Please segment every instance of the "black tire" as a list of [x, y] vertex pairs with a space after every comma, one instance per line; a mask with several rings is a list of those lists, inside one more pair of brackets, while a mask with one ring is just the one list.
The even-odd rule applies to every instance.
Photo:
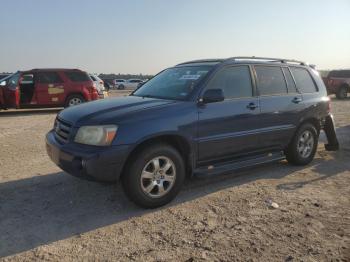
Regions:
[[[286, 158], [289, 163], [295, 165], [306, 165], [310, 163], [314, 158], [317, 149], [318, 143], [318, 139], [319, 133], [313, 124], [307, 123], [301, 126], [297, 131], [294, 136], [293, 139], [286, 150], [285, 151]], [[302, 156], [302, 152], [301, 154], [298, 149], [300, 149], [299, 144], [300, 145], [301, 136], [302, 136], [308, 133], [311, 134], [313, 138], [313, 144], [310, 151], [308, 155]]]
[[348, 87], [343, 85], [343, 86], [340, 87], [336, 94], [336, 97], [339, 99], [343, 99], [347, 98], [348, 88]]
[[[72, 94], [74, 95], [71, 95], [67, 98], [65, 103], [65, 107], [68, 107], [73, 106], [72, 101], [77, 100], [81, 101], [80, 102], [79, 104], [84, 103], [85, 101], [84, 97], [82, 95], [76, 94]], [[77, 105], [76, 103], [75, 105]]]
[[[165, 144], [158, 144], [153, 146], [147, 147], [138, 152], [137, 154], [132, 156], [132, 160], [127, 164], [126, 169], [121, 179], [122, 181], [123, 188], [128, 198], [136, 204], [144, 208], [156, 208], [165, 205], [175, 198], [181, 188], [185, 178], [185, 167], [183, 159], [177, 150], [170, 146]], [[142, 188], [142, 183], [146, 180], [142, 180], [141, 175], [143, 171], [152, 160], [159, 157], [163, 157], [163, 156], [171, 160], [175, 167], [175, 179], [168, 191], [165, 195], [155, 198], [148, 195]], [[156, 192], [159, 190], [159, 186], [153, 184], [153, 188]], [[159, 183], [158, 179], [157, 181], [153, 181], [153, 183]], [[149, 183], [152, 183], [151, 179]]]
[[119, 84], [118, 89], [123, 90], [125, 89], [125, 86], [124, 85], [120, 85]]

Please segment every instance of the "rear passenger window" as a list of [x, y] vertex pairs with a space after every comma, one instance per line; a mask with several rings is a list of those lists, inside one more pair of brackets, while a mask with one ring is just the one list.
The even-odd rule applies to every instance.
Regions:
[[76, 82], [80, 82], [91, 81], [91, 80], [88, 75], [84, 72], [76, 71], [66, 71], [65, 73], [66, 75], [71, 81]]
[[235, 98], [252, 97], [252, 87], [251, 80], [250, 71], [248, 66], [234, 66], [232, 67], [225, 68], [218, 72], [214, 77], [209, 83], [207, 89], [222, 89], [226, 99]]
[[281, 70], [283, 70], [286, 80], [289, 94], [290, 93], [297, 93], [297, 91], [295, 83], [289, 70], [287, 67], [285, 67]]
[[306, 69], [302, 68], [291, 67], [290, 69], [291, 69], [293, 75], [296, 82], [296, 84], [299, 90], [303, 93], [310, 93], [317, 92], [316, 86], [315, 85], [309, 73]]
[[48, 84], [53, 83], [61, 83], [63, 82], [61, 78], [57, 72], [38, 72], [36, 75], [36, 79], [38, 83]]
[[257, 85], [261, 96], [262, 95], [269, 95], [286, 94], [287, 92], [287, 88], [285, 80], [283, 75], [282, 70], [280, 67], [268, 66], [255, 66], [255, 70], [257, 75]]

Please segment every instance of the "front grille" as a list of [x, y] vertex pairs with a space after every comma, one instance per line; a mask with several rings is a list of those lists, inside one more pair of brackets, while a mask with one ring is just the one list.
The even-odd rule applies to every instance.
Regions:
[[54, 128], [55, 133], [55, 137], [58, 141], [59, 142], [63, 144], [67, 143], [69, 140], [71, 129], [72, 125], [58, 118], [56, 118]]

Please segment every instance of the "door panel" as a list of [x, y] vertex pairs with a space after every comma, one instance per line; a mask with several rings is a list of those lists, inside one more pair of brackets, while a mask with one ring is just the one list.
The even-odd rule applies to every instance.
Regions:
[[260, 112], [259, 108], [251, 109], [247, 106], [254, 104], [258, 106], [258, 98], [249, 98], [247, 99], [238, 99], [226, 100], [222, 102], [207, 104], [198, 110], [199, 115], [198, 130], [198, 160], [203, 161], [220, 158], [240, 153], [257, 150], [259, 148], [257, 135], [259, 127], [257, 119]]
[[294, 81], [287, 67], [258, 65], [254, 67], [256, 75], [257, 88], [260, 95], [259, 100], [261, 110], [261, 114], [259, 118], [261, 127], [265, 130], [261, 135], [259, 143], [266, 148], [284, 149], [288, 144], [292, 137], [299, 120], [304, 111], [303, 96], [295, 91], [297, 91]]
[[265, 147], [271, 147], [283, 149], [289, 142], [292, 137], [296, 127], [304, 111], [304, 105], [302, 97], [300, 94], [285, 94], [287, 95], [272, 96], [268, 96], [260, 97], [261, 114], [259, 118], [262, 129], [263, 128], [267, 131], [261, 134], [260, 144]]
[[8, 80], [6, 86], [2, 87], [3, 89], [3, 95], [5, 102], [5, 107], [10, 108], [19, 108], [19, 91], [18, 82], [19, 84], [20, 73], [16, 73]]
[[210, 103], [201, 105], [198, 110], [198, 161], [203, 161], [218, 160], [218, 158], [230, 158], [239, 153], [244, 153], [256, 150], [260, 147], [257, 142], [259, 137], [258, 132], [259, 127], [257, 119], [260, 112], [258, 98], [254, 97], [253, 87], [250, 67], [246, 65], [241, 65], [237, 66], [229, 66], [222, 69], [216, 73], [205, 88], [204, 92], [211, 89], [222, 89], [225, 99], [223, 102]]
[[38, 104], [43, 105], [59, 105], [63, 104], [65, 95], [65, 86], [63, 81], [59, 74], [55, 72], [37, 72], [35, 79], [35, 88], [37, 96]]

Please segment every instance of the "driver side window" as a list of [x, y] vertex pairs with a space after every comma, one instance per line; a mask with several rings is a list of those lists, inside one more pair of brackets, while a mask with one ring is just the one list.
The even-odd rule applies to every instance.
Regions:
[[223, 90], [224, 95], [225, 99], [252, 97], [253, 96], [252, 87], [252, 83], [251, 79], [250, 70], [248, 66], [234, 66], [230, 67], [227, 67], [217, 72], [215, 76], [211, 79], [206, 88], [206, 89], [219, 89]]

